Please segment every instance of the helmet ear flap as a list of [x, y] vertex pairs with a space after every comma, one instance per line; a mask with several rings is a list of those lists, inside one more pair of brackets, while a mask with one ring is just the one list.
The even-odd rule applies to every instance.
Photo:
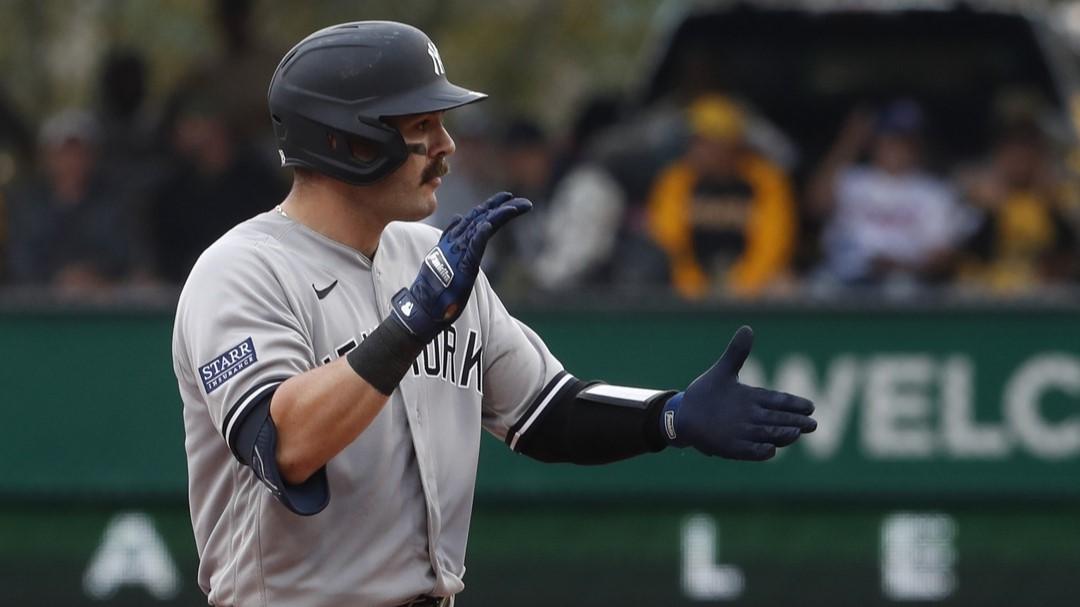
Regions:
[[[342, 131], [296, 115], [283, 121], [275, 120], [274, 127], [284, 159], [283, 166], [303, 166], [316, 169], [338, 179], [354, 185], [369, 185], [391, 173], [403, 164], [408, 155], [405, 143], [398, 131], [383, 122], [361, 118], [355, 131]], [[292, 129], [286, 128], [285, 124], [292, 124]]]
[[[360, 128], [353, 132], [345, 133], [346, 145], [343, 151], [352, 161], [360, 163], [372, 163], [384, 160], [393, 167], [388, 170], [379, 174], [372, 179], [381, 178], [401, 165], [407, 157], [408, 153], [404, 139], [398, 130], [382, 121], [362, 117], [358, 117]], [[353, 150], [353, 143], [357, 145], [357, 149]], [[354, 155], [355, 151], [360, 155]]]
[[373, 141], [353, 135], [346, 135], [346, 143], [349, 155], [353, 161], [360, 163], [373, 163], [380, 155], [380, 146]]

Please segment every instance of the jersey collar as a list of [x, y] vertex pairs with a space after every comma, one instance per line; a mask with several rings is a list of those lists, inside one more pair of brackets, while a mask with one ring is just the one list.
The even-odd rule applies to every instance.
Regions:
[[358, 264], [367, 269], [372, 269], [372, 260], [360, 251], [334, 240], [275, 210], [269, 212], [273, 222], [288, 228], [278, 236], [284, 244], [323, 255], [329, 254], [347, 266]]

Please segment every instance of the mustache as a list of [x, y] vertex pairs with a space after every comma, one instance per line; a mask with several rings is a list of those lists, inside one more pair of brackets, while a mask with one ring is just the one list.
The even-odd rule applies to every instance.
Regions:
[[424, 170], [421, 177], [421, 184], [426, 183], [438, 177], [442, 177], [446, 175], [450, 172], [450, 166], [448, 161], [444, 155], [440, 155], [431, 162]]

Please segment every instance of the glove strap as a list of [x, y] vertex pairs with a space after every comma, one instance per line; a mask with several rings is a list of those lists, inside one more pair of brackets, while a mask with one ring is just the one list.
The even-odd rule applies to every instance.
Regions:
[[660, 427], [660, 433], [669, 444], [676, 447], [685, 447], [689, 446], [689, 442], [685, 439], [679, 436], [676, 422], [678, 411], [685, 392], [678, 392], [669, 398], [662, 408], [659, 421]]
[[391, 311], [397, 320], [403, 326], [416, 338], [426, 344], [437, 335], [441, 327], [441, 323], [429, 315], [411, 291], [404, 287], [391, 298]]

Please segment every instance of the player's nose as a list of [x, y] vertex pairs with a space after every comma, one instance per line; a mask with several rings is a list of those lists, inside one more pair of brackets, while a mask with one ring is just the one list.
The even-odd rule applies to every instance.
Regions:
[[444, 155], [448, 156], [454, 153], [456, 149], [456, 144], [444, 126], [441, 123], [433, 138], [432, 144], [429, 148], [429, 156], [435, 158], [440, 155]]

